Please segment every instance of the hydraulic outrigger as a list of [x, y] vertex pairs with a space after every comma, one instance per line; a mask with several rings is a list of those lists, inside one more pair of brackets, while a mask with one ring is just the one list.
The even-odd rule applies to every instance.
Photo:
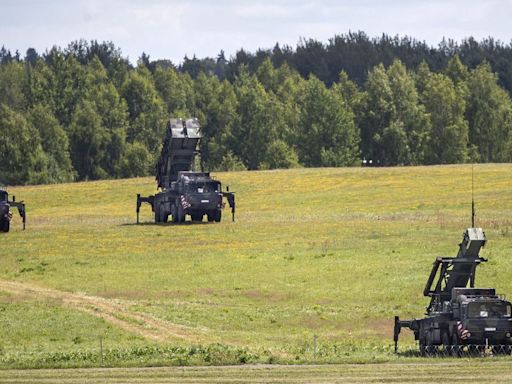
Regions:
[[9, 196], [7, 191], [3, 188], [0, 188], [0, 231], [5, 232], [9, 232], [10, 228], [10, 222], [12, 218], [12, 214], [11, 207], [16, 207], [22, 220], [23, 226], [24, 231], [26, 227], [26, 212], [25, 205], [23, 201], [16, 201], [16, 197], [13, 195], [11, 200], [9, 200]]

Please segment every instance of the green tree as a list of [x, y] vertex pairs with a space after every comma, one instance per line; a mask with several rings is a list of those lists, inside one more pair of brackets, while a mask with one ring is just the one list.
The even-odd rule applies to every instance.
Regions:
[[341, 97], [334, 91], [328, 90], [322, 82], [313, 75], [305, 84], [300, 103], [301, 114], [300, 116], [297, 146], [300, 162], [307, 167], [320, 166], [344, 166], [357, 164], [359, 157], [359, 133], [354, 122], [354, 115]]
[[465, 109], [465, 101], [463, 96], [448, 77], [442, 74], [430, 74], [425, 81], [424, 89], [421, 95], [422, 102], [430, 116], [432, 131], [430, 137], [426, 158], [426, 163], [436, 164], [459, 163], [467, 161], [468, 137], [468, 124], [464, 117]]
[[157, 92], [150, 73], [145, 67], [140, 67], [130, 73], [121, 90], [121, 95], [126, 101], [128, 109], [130, 123], [127, 132], [127, 141], [131, 143], [137, 141], [144, 144], [148, 149], [152, 156], [153, 161], [157, 158], [165, 129], [167, 116], [164, 105]]
[[72, 166], [69, 153], [69, 145], [68, 138], [65, 132], [51, 112], [49, 108], [39, 104], [28, 110], [28, 119], [32, 126], [38, 131], [42, 148], [46, 155], [46, 182], [52, 183], [67, 182], [72, 181], [75, 176], [75, 172]]
[[148, 175], [151, 171], [149, 166], [151, 161], [151, 156], [145, 145], [139, 142], [135, 141], [134, 143], [127, 143], [125, 154], [122, 160], [121, 171], [121, 177], [135, 177]]
[[[383, 65], [376, 66], [371, 72], [365, 85], [366, 91], [364, 100], [362, 104], [363, 114], [360, 120], [363, 144], [362, 148], [364, 156], [376, 163], [386, 165], [409, 164], [420, 164], [424, 162], [427, 154], [430, 135], [430, 122], [424, 106], [420, 104], [413, 77], [407, 71], [404, 65], [396, 59], [386, 71]], [[391, 149], [390, 144], [397, 147]]]
[[[177, 72], [174, 68], [170, 67], [164, 69], [158, 64], [153, 75], [156, 88], [159, 94], [166, 106], [167, 111], [170, 116], [179, 117], [186, 117], [191, 116], [191, 113], [194, 112], [194, 97], [196, 94], [193, 88], [195, 82], [190, 77], [188, 73], [182, 74]], [[205, 76], [201, 71], [200, 75]]]
[[282, 140], [278, 139], [271, 143], [269, 145], [267, 149], [267, 157], [262, 163], [260, 167], [263, 169], [279, 169], [296, 168], [300, 166], [298, 155], [295, 150]]
[[380, 162], [384, 162], [384, 148], [381, 142], [381, 137], [384, 129], [389, 126], [396, 113], [394, 102], [393, 94], [385, 68], [381, 63], [372, 69], [365, 84], [365, 90], [364, 97], [362, 101], [363, 106], [359, 120], [359, 124], [361, 131], [361, 147], [363, 157], [376, 163]]
[[500, 162], [512, 160], [512, 156], [507, 146], [510, 135], [512, 122], [512, 106], [510, 97], [505, 90], [499, 87], [496, 74], [492, 73], [490, 66], [487, 64], [480, 65], [471, 72], [467, 82], [468, 88], [468, 105], [466, 113], [467, 119], [469, 123], [469, 142], [478, 149], [478, 156], [480, 161], [485, 162]]
[[391, 66], [387, 70], [390, 86], [392, 92], [395, 112], [392, 120], [400, 125], [402, 122], [407, 138], [407, 144], [409, 151], [408, 160], [404, 163], [415, 164], [422, 164], [425, 160], [427, 151], [427, 147], [430, 136], [430, 126], [428, 116], [425, 111], [424, 106], [420, 104], [418, 95], [413, 78], [407, 71], [405, 67], [399, 60], [395, 60]]
[[104, 132], [107, 142], [105, 148], [105, 152], [98, 155], [101, 160], [99, 163], [100, 167], [110, 176], [119, 177], [122, 158], [125, 149], [126, 135], [128, 124], [128, 115], [127, 106], [125, 100], [120, 97], [114, 85], [110, 82], [107, 72], [100, 61], [97, 57], [93, 57], [89, 63], [86, 85], [88, 89], [83, 98], [95, 105], [97, 114], [101, 117], [101, 128]]
[[263, 86], [267, 92], [269, 91], [276, 92], [279, 84], [278, 73], [275, 69], [270, 58], [268, 57], [263, 60], [263, 61], [258, 67], [256, 71], [256, 76], [258, 80]]
[[0, 184], [31, 184], [47, 182], [46, 173], [46, 158], [41, 146], [41, 141], [37, 130], [19, 113], [13, 110], [8, 106], [0, 103]]
[[27, 102], [27, 106], [44, 105], [49, 107], [53, 115], [55, 114], [56, 106], [57, 90], [54, 88], [56, 83], [56, 78], [54, 73], [42, 59], [38, 59], [34, 64], [25, 63], [26, 80], [24, 87], [24, 92]]
[[24, 71], [23, 64], [13, 61], [0, 66], [0, 104], [4, 104], [17, 111], [22, 111], [26, 106], [26, 101], [24, 93], [25, 72]]
[[243, 71], [237, 78], [235, 85], [238, 102], [238, 117], [232, 131], [233, 135], [233, 140], [236, 145], [233, 149], [234, 154], [240, 158], [248, 169], [259, 169], [267, 157], [268, 144], [277, 139], [277, 133], [284, 123], [282, 116], [279, 112], [279, 104], [277, 98], [271, 93], [267, 93], [264, 88], [255, 76], [251, 76], [245, 71]]
[[95, 179], [99, 179], [108, 177], [108, 172], [102, 168], [103, 159], [102, 157], [106, 152], [109, 141], [109, 135], [103, 127], [101, 117], [97, 112], [95, 104], [87, 100], [83, 100], [78, 105], [73, 115], [70, 127], [71, 157], [80, 180]]
[[203, 165], [206, 169], [224, 169], [230, 164], [239, 169], [239, 161], [231, 151], [230, 145], [233, 143], [232, 131], [237, 117], [237, 99], [232, 85], [227, 81], [220, 82], [216, 77], [200, 74], [194, 83], [194, 89], [196, 96], [196, 111], [202, 127], [203, 139], [201, 142], [201, 158]]
[[65, 57], [62, 52], [54, 48], [49, 54], [47, 59], [54, 74], [55, 75], [47, 79], [52, 82], [50, 85], [51, 89], [51, 93], [54, 97], [53, 102], [56, 116], [60, 123], [65, 129], [69, 126], [76, 107], [83, 96], [83, 92], [86, 87], [86, 72], [84, 67], [72, 55]]

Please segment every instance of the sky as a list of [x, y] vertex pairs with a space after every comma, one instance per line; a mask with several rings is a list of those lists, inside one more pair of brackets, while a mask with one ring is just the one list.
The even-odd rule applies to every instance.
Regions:
[[152, 59], [169, 59], [178, 65], [186, 55], [190, 58], [195, 54], [199, 58], [216, 57], [222, 49], [228, 58], [241, 48], [254, 53], [258, 48], [271, 49], [276, 43], [295, 47], [301, 38], [313, 38], [327, 43], [334, 35], [364, 30], [371, 38], [385, 34], [413, 37], [436, 47], [443, 37], [459, 41], [470, 36], [479, 40], [491, 36], [508, 44], [512, 39], [512, 30], [509, 26], [512, 13], [512, 0], [411, 0], [407, 1], [389, 0], [272, 0], [250, 1], [218, 0], [214, 1], [198, 0], [35, 0], [0, 0], [0, 43], [13, 52], [18, 50], [23, 57], [29, 46], [41, 53], [55, 45], [65, 48], [71, 41], [80, 39], [104, 41], [112, 41], [133, 64], [144, 51]]

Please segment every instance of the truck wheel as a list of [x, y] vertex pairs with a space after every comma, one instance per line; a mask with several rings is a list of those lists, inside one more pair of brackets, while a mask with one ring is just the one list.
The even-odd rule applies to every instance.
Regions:
[[452, 352], [451, 356], [456, 357], [461, 357], [462, 353], [462, 347], [459, 343], [458, 337], [456, 332], [454, 332], [452, 339], [452, 344], [451, 349], [452, 347]]
[[426, 349], [426, 356], [431, 357], [432, 357], [436, 355], [438, 351], [437, 349], [437, 345], [434, 345], [432, 339], [428, 336], [430, 336], [430, 333], [427, 337], [425, 351]]
[[208, 222], [213, 222], [215, 218], [215, 212], [217, 211], [209, 211], [207, 214], [207, 218]]
[[222, 211], [220, 209], [216, 211], [215, 218], [214, 217], [215, 222], [220, 222], [221, 220], [222, 215]]
[[442, 334], [441, 341], [442, 341], [443, 349], [443, 355], [447, 356], [451, 355], [452, 349], [451, 343], [448, 331], [444, 331]]
[[171, 209], [172, 222], [177, 222], [177, 214], [176, 207], [177, 206], [173, 205], [172, 204]]
[[425, 341], [422, 339], [420, 339], [419, 342], [419, 351], [421, 356], [424, 357], [426, 356], [426, 348]]
[[201, 214], [193, 214], [192, 216], [191, 214], [192, 221], [197, 222], [201, 222], [203, 218], [203, 215]]
[[6, 219], [2, 219], [4, 220], [0, 220], [0, 230], [3, 232], [9, 232], [10, 228], [10, 221]]
[[181, 204], [178, 204], [177, 211], [177, 222], [179, 223], [183, 223], [185, 220], [185, 214], [183, 208]]

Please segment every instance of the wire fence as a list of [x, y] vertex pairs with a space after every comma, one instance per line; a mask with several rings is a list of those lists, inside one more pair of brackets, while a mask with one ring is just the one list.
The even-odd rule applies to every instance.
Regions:
[[422, 356], [431, 357], [472, 357], [503, 356], [512, 354], [512, 345], [492, 345], [466, 344], [468, 345], [428, 346], [423, 346], [417, 353]]

